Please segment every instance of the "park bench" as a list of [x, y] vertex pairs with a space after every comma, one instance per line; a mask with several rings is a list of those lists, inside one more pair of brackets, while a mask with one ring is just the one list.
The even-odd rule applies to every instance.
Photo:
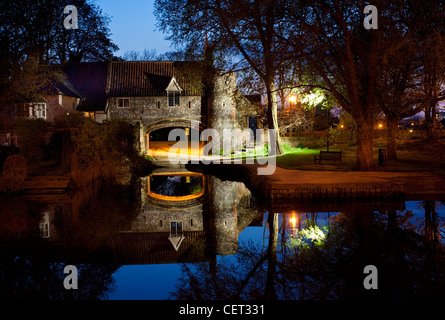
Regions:
[[314, 155], [314, 165], [318, 160], [318, 162], [320, 165], [322, 160], [330, 161], [334, 161], [334, 162], [336, 165], [338, 161], [339, 162], [341, 166], [342, 159], [342, 151], [320, 151], [320, 154], [318, 155]]

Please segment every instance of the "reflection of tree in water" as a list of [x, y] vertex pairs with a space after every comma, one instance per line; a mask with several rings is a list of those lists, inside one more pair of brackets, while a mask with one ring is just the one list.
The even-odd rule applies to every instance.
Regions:
[[[443, 220], [438, 217], [433, 202], [424, 202], [425, 215], [418, 224], [414, 220], [411, 212], [384, 211], [380, 212], [366, 211], [342, 213], [332, 216], [329, 220], [328, 226], [320, 226], [306, 221], [306, 227], [300, 230], [292, 237], [284, 231], [290, 228], [285, 218], [279, 223], [278, 214], [268, 214], [269, 233], [267, 249], [263, 250], [251, 242], [240, 244], [238, 252], [233, 259], [221, 258], [216, 268], [210, 269], [206, 263], [183, 265], [176, 291], [171, 294], [176, 299], [282, 299], [294, 300], [355, 299], [445, 299], [445, 273], [445, 256], [444, 245], [440, 241], [444, 232]], [[364, 274], [364, 267], [371, 264], [378, 268], [378, 290], [365, 290], [363, 286]]]
[[84, 190], [75, 194], [72, 200], [73, 205], [64, 220], [65, 221], [63, 234], [69, 235], [69, 241], [75, 241], [87, 248], [96, 249], [110, 245], [111, 236], [123, 228], [135, 217], [140, 206], [140, 192], [137, 185], [129, 186], [124, 186], [116, 185], [114, 186], [102, 186], [94, 192], [88, 190]]
[[[56, 205], [52, 229], [55, 239], [42, 239], [39, 235], [39, 224], [42, 208], [46, 208], [47, 204], [38, 202], [9, 199], [4, 201], [0, 215], [0, 222], [5, 222], [0, 229], [0, 238], [5, 245], [0, 248], [0, 297], [44, 299], [105, 299], [114, 289], [113, 273], [120, 267], [110, 263], [110, 240], [119, 229], [134, 217], [138, 205], [137, 192], [131, 187], [117, 186], [99, 187], [95, 192], [78, 191], [68, 203]], [[64, 266], [74, 264], [78, 270], [78, 290], [66, 290], [63, 285], [63, 279], [68, 275], [63, 273]], [[16, 202], [21, 204], [15, 207]]]
[[78, 269], [78, 290], [66, 290], [63, 285], [63, 280], [68, 275], [63, 273], [63, 269], [68, 264], [57, 262], [39, 261], [38, 256], [32, 259], [21, 257], [14, 257], [14, 255], [9, 255], [4, 257], [1, 267], [1, 272], [3, 276], [0, 288], [0, 297], [5, 298], [68, 300], [72, 299], [81, 300], [92, 300], [103, 299], [114, 290], [114, 280], [112, 276], [117, 268], [110, 264], [95, 264], [93, 263], [75, 264]]

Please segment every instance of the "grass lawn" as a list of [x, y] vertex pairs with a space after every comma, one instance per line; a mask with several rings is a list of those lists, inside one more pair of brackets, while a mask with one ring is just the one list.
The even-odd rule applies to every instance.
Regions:
[[[379, 167], [379, 170], [388, 171], [427, 171], [445, 175], [445, 139], [433, 144], [420, 140], [411, 140], [398, 146], [398, 160], [389, 161], [385, 167]], [[286, 154], [277, 157], [277, 166], [287, 169], [310, 170], [331, 170], [342, 171], [355, 170], [356, 160], [356, 146], [351, 146], [349, 142], [338, 143], [330, 147], [330, 151], [343, 151], [342, 166], [337, 166], [325, 161], [325, 164], [314, 164], [314, 155], [316, 155], [322, 150], [326, 150], [326, 148], [316, 149], [306, 149], [292, 148], [287, 145], [283, 145], [283, 149]], [[376, 140], [374, 148], [374, 160], [378, 163], [379, 148], [385, 148], [386, 143], [381, 140]], [[443, 152], [443, 160], [440, 162], [440, 152]]]

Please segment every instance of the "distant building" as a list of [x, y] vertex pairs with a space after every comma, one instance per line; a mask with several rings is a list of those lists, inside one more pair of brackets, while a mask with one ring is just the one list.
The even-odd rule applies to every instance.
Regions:
[[48, 88], [45, 88], [45, 93], [40, 95], [38, 99], [28, 102], [15, 103], [14, 107], [10, 116], [11, 119], [20, 118], [33, 118], [35, 119], [40, 118], [52, 122], [60, 115], [69, 112], [75, 111], [81, 99], [81, 95], [68, 80], [61, 76], [57, 76], [56, 82]]
[[438, 112], [436, 115], [437, 122], [438, 121], [440, 122], [445, 119], [445, 112], [441, 111], [443, 112]]

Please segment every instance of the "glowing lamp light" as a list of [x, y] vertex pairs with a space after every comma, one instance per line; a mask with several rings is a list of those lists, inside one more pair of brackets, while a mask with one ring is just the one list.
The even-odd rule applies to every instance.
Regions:
[[341, 128], [345, 128], [344, 127], [343, 123], [342, 125], [340, 125]]
[[411, 128], [410, 130], [411, 134], [413, 131]]
[[384, 127], [383, 126], [381, 123], [377, 126], [380, 128]]
[[288, 99], [290, 101], [288, 102], [295, 103], [297, 101], [297, 97], [294, 95], [290, 95]]
[[290, 222], [292, 226], [295, 226], [297, 221], [296, 217], [292, 217], [291, 219], [290, 217]]

